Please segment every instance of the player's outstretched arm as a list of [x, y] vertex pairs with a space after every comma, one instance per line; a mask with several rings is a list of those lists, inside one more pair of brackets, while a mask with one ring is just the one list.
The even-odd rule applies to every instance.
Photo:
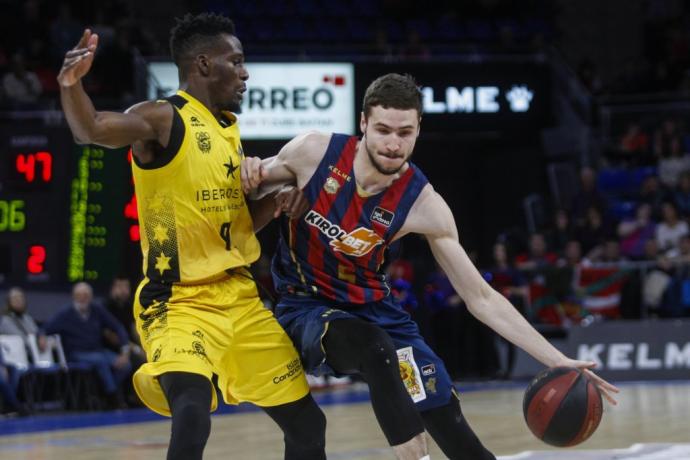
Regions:
[[252, 217], [255, 232], [259, 231], [273, 219], [279, 217], [281, 213], [285, 214], [288, 218], [297, 218], [307, 211], [309, 205], [302, 191], [293, 186], [285, 186], [276, 193], [267, 195], [258, 200], [248, 201], [249, 210]]
[[583, 368], [594, 380], [605, 398], [612, 404], [617, 404], [612, 395], [620, 390], [588, 370], [596, 365], [592, 362], [572, 360], [559, 351], [538, 332], [529, 323], [506, 298], [491, 287], [483, 278], [469, 258], [460, 244], [454, 218], [446, 203], [429, 185], [415, 204], [408, 218], [411, 224], [408, 231], [424, 234], [427, 238], [434, 257], [446, 274], [457, 292], [464, 300], [470, 312], [477, 318], [509, 341], [520, 347], [548, 367], [563, 366]]
[[325, 152], [331, 135], [317, 132], [310, 132], [295, 137], [284, 146], [277, 155], [261, 160], [255, 157], [248, 157], [243, 160], [241, 167], [241, 176], [243, 189], [250, 199], [259, 199], [266, 195], [274, 192], [286, 185], [294, 185], [301, 189], [306, 184], [313, 174]]
[[127, 113], [109, 112], [97, 112], [83, 87], [81, 80], [90, 70], [98, 44], [98, 35], [86, 29], [76, 47], [67, 52], [57, 79], [60, 86], [61, 100], [62, 107], [71, 130], [77, 143], [93, 143], [108, 147], [120, 147], [130, 145], [137, 141], [159, 140], [159, 129], [154, 129], [158, 118], [166, 119], [164, 112], [168, 112], [170, 120], [172, 119], [171, 107], [148, 110], [144, 107], [134, 108]]

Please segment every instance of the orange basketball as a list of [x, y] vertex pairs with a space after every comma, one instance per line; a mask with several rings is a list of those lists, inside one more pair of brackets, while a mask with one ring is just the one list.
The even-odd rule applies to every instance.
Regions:
[[599, 425], [602, 415], [602, 397], [596, 385], [580, 369], [564, 367], [546, 369], [538, 374], [531, 382], [525, 392], [523, 403], [523, 412], [527, 425], [535, 436], [547, 443], [559, 447], [574, 446], [589, 438]]

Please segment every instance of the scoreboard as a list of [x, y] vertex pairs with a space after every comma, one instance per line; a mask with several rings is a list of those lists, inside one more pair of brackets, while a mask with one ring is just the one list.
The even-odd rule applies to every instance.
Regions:
[[138, 255], [138, 225], [127, 149], [114, 150], [75, 144], [68, 128], [62, 124], [53, 126], [38, 122], [19, 123], [15, 121], [0, 128], [0, 288], [16, 284], [34, 287], [61, 287], [68, 283], [84, 280], [98, 284], [108, 284], [114, 275], [133, 269], [131, 260]]

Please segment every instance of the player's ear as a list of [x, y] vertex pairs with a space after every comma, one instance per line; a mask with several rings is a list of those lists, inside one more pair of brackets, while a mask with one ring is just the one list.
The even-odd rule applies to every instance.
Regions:
[[204, 54], [196, 55], [195, 62], [200, 74], [203, 76], [208, 76], [210, 73], [210, 68], [211, 64], [208, 56]]
[[360, 129], [363, 134], [366, 132], [366, 128], [367, 122], [366, 114], [363, 112], [361, 112], [360, 125]]

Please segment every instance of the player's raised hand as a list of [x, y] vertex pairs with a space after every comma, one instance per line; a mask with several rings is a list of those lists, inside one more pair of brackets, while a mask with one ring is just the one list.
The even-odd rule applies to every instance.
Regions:
[[309, 207], [309, 204], [301, 190], [293, 186], [285, 186], [275, 195], [276, 208], [274, 214], [275, 219], [280, 216], [281, 212], [286, 214], [289, 218], [295, 218], [300, 216], [306, 212]]
[[89, 29], [85, 29], [84, 33], [75, 48], [67, 52], [61, 69], [57, 78], [59, 84], [64, 87], [73, 86], [90, 70], [98, 43], [98, 35], [93, 33]]
[[245, 157], [241, 163], [241, 180], [244, 193], [247, 194], [257, 189], [265, 177], [265, 170], [263, 167], [261, 158], [256, 157]]

